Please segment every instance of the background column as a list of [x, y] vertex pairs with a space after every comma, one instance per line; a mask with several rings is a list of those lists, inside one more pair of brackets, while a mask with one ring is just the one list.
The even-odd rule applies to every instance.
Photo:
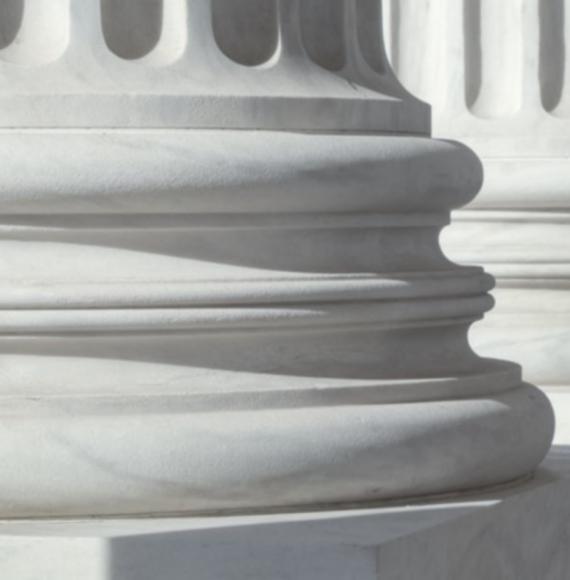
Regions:
[[485, 176], [481, 193], [466, 210], [455, 214], [455, 225], [444, 233], [443, 242], [451, 257], [461, 263], [483, 263], [497, 279], [495, 312], [471, 333], [474, 346], [483, 354], [512, 358], [523, 365], [526, 378], [544, 387], [570, 386], [570, 168], [570, 3], [566, 0], [477, 0], [464, 2], [452, 0], [386, 0], [385, 5], [391, 16], [385, 20], [392, 62], [401, 80], [411, 92], [433, 104], [435, 135], [460, 139], [474, 148], [483, 161]]

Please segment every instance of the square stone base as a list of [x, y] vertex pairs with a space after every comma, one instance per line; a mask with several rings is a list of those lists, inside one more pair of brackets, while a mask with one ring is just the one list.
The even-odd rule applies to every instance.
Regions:
[[377, 506], [321, 512], [209, 518], [85, 520], [81, 521], [0, 522], [0, 579], [7, 580], [486, 580], [568, 580], [570, 574], [570, 450], [561, 446], [554, 449], [533, 480], [481, 494], [407, 505]]

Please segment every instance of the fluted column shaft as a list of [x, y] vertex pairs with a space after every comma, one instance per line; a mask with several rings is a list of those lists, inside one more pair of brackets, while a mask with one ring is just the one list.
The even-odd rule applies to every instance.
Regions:
[[[327, 38], [313, 13], [329, 14], [328, 2], [291, 0], [262, 2], [218, 0], [174, 0], [132, 4], [127, 11], [120, 2], [109, 0], [10, 0], [0, 8], [0, 17], [7, 21], [5, 36], [14, 40], [0, 51], [0, 127], [191, 127], [214, 128], [223, 121], [223, 127], [279, 129], [285, 120], [290, 129], [392, 130], [396, 124], [399, 131], [415, 133], [427, 130], [429, 117], [417, 113], [426, 107], [415, 100], [387, 99], [376, 88], [395, 95], [398, 90], [383, 53], [383, 46], [373, 41], [369, 29], [378, 19], [376, 2], [336, 2], [338, 9], [330, 12], [336, 37]], [[133, 32], [138, 26], [154, 33], [150, 43], [141, 45]], [[28, 74], [28, 65], [34, 65], [34, 75]], [[150, 25], [144, 19], [159, 21]]]

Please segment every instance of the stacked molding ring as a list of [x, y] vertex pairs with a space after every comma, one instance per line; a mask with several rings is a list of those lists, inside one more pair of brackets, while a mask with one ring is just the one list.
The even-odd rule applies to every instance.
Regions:
[[0, 250], [4, 273], [0, 286], [2, 370], [0, 420], [0, 514], [7, 517], [221, 512], [397, 498], [454, 492], [513, 481], [530, 473], [545, 455], [552, 439], [553, 419], [548, 401], [535, 387], [522, 383], [518, 365], [478, 357], [468, 345], [468, 328], [491, 307], [492, 278], [476, 267], [461, 267], [444, 258], [437, 239], [452, 209], [470, 201], [481, 185], [481, 164], [465, 146], [426, 137], [255, 131], [74, 131], [66, 133], [31, 131], [0, 134]]

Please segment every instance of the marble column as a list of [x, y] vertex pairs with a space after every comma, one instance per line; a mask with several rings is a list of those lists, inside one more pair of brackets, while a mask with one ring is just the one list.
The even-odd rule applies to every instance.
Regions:
[[512, 358], [524, 366], [525, 377], [543, 387], [570, 387], [570, 94], [570, 2], [566, 0], [386, 0], [384, 4], [391, 15], [384, 21], [393, 65], [400, 79], [410, 91], [434, 105], [434, 133], [441, 137], [461, 139], [474, 149], [483, 161], [485, 176], [481, 194], [467, 208], [454, 216], [455, 225], [444, 234], [444, 247], [452, 258], [461, 263], [482, 263], [498, 279], [494, 296], [498, 305], [492, 316], [472, 331], [473, 346], [484, 355]]
[[[179, 0], [146, 3], [91, 0], [12, 0], [1, 3], [0, 98], [0, 309], [0, 459], [0, 517], [215, 513], [428, 496], [511, 482], [531, 473], [547, 452], [554, 429], [550, 405], [538, 389], [522, 382], [518, 365], [476, 356], [466, 340], [470, 325], [491, 308], [492, 278], [477, 267], [459, 267], [443, 255], [437, 240], [451, 209], [471, 201], [481, 184], [481, 166], [475, 154], [458, 143], [430, 138], [430, 109], [402, 88], [389, 66], [383, 46], [379, 0]], [[493, 231], [470, 242], [474, 252], [486, 241], [493, 243]]]

